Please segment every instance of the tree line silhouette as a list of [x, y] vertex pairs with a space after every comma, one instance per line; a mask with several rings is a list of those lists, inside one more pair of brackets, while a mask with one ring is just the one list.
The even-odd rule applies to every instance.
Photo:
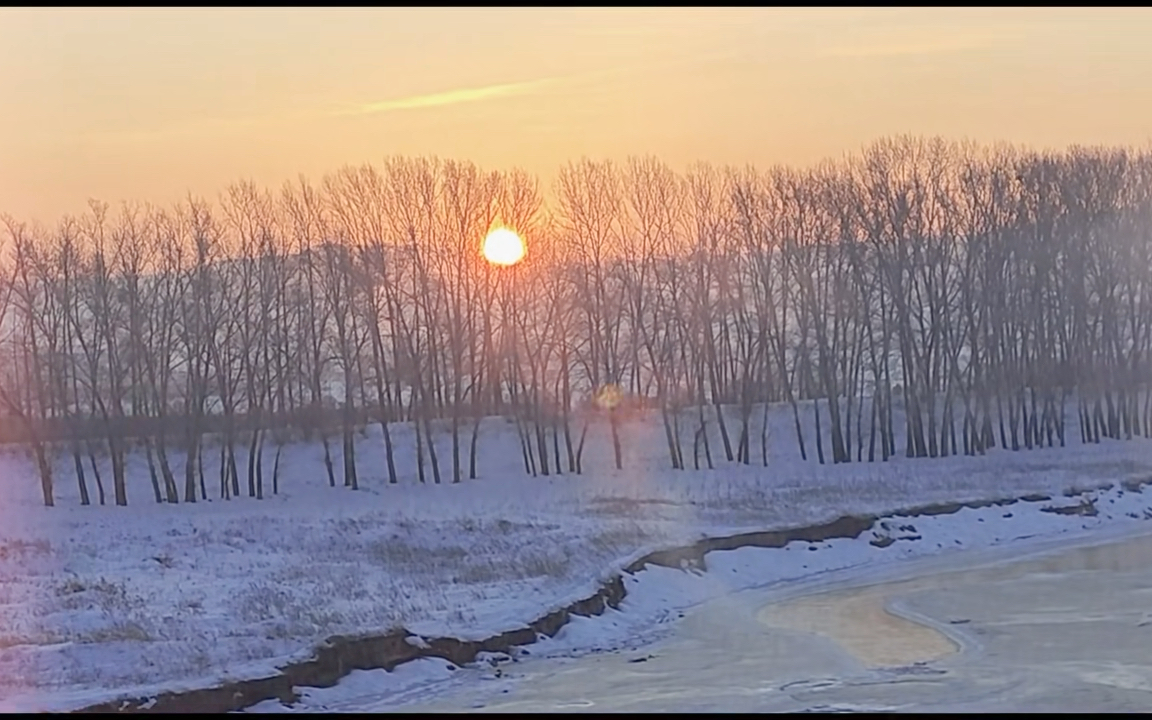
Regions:
[[[651, 156], [617, 163], [582, 160], [562, 167], [548, 202], [536, 179], [521, 171], [489, 172], [468, 162], [396, 157], [268, 191], [246, 182], [230, 186], [214, 203], [192, 197], [172, 207], [91, 203], [86, 212], [44, 228], [6, 217], [0, 290], [0, 431], [34, 457], [45, 504], [54, 504], [54, 458], [69, 457], [83, 504], [91, 503], [90, 480], [104, 504], [103, 459], [110, 461], [114, 503], [127, 504], [126, 455], [144, 453], [156, 502], [205, 500], [204, 454], [220, 453], [219, 495], [264, 497], [266, 475], [277, 493], [282, 447], [296, 437], [320, 439], [329, 484], [357, 488], [356, 432], [379, 424], [389, 483], [398, 483], [395, 424], [408, 422], [418, 480], [436, 482], [476, 478], [480, 417], [512, 417], [528, 474], [579, 473], [590, 418], [604, 415], [612, 431], [614, 464], [622, 466], [620, 419], [632, 406], [658, 411], [672, 469], [713, 467], [716, 462], [767, 463], [768, 402], [790, 405], [799, 455], [823, 463], [886, 461], [897, 453], [897, 437], [909, 458], [1063, 446], [1070, 431], [1084, 442], [1152, 435], [1148, 350], [1152, 337], [1152, 154], [1145, 150], [1075, 147], [1058, 152], [898, 136], [812, 168], [721, 168], [699, 163], [679, 173]], [[512, 268], [491, 266], [478, 255], [483, 236], [495, 226], [509, 226], [528, 240], [528, 258]], [[451, 438], [447, 457], [434, 438]]]

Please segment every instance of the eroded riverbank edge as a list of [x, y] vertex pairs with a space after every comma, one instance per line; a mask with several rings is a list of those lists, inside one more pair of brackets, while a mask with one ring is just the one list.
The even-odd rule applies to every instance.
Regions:
[[[543, 615], [525, 626], [481, 640], [463, 640], [451, 637], [425, 638], [400, 628], [376, 635], [333, 636], [315, 648], [310, 658], [287, 664], [275, 674], [260, 678], [237, 680], [203, 688], [166, 692], [142, 697], [129, 695], [81, 708], [73, 712], [182, 712], [217, 713], [241, 710], [271, 699], [290, 705], [298, 700], [297, 687], [332, 687], [354, 670], [391, 670], [404, 663], [423, 658], [440, 658], [461, 666], [474, 661], [479, 653], [509, 652], [512, 648], [536, 643], [542, 636], [552, 638], [574, 617], [600, 616], [609, 608], [617, 609], [627, 594], [623, 576], [636, 574], [650, 565], [681, 569], [685, 568], [708, 569], [704, 558], [708, 553], [749, 547], [782, 548], [793, 542], [820, 542], [836, 539], [856, 539], [886, 521], [953, 514], [961, 510], [1053, 501], [1057, 495], [1029, 494], [1016, 497], [920, 505], [879, 515], [845, 515], [826, 523], [701, 539], [688, 545], [651, 551], [610, 575], [594, 594]], [[1119, 487], [1128, 492], [1142, 492], [1152, 481], [1150, 477], [1071, 488], [1062, 494], [1066, 501], [1080, 499], [1078, 504], [1055, 504], [1040, 510], [1059, 514], [1092, 516], [1098, 514], [1089, 494]], [[884, 548], [898, 541], [915, 541], [916, 535], [893, 538], [884, 527], [870, 543]]]

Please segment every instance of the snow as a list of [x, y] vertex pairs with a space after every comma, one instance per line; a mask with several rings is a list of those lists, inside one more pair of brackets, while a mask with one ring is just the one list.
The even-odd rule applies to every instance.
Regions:
[[[798, 460], [789, 407], [771, 409], [770, 467], [719, 462], [713, 471], [670, 471], [659, 418], [637, 417], [624, 424], [624, 470], [614, 470], [606, 425], [589, 430], [583, 475], [524, 476], [515, 429], [504, 418], [487, 419], [481, 429], [479, 479], [439, 485], [416, 483], [409, 428], [393, 427], [401, 483], [387, 485], [380, 430], [371, 427], [357, 442], [361, 489], [329, 488], [318, 443], [285, 446], [280, 493], [261, 500], [238, 498], [172, 506], [153, 504], [145, 458], [129, 458], [129, 507], [80, 507], [69, 456], [57, 459], [57, 507], [42, 508], [33, 466], [17, 452], [0, 458], [0, 710], [54, 710], [267, 674], [335, 634], [380, 633], [398, 625], [426, 637], [485, 638], [516, 627], [595, 591], [603, 579], [653, 549], [686, 544], [699, 538], [824, 522], [845, 514], [881, 514], [911, 506], [1060, 491], [1152, 476], [1152, 443], [1140, 440], [1017, 452], [994, 450], [988, 456], [823, 465]], [[783, 549], [711, 552], [703, 575], [652, 567], [630, 578], [626, 610], [574, 622], [532, 652], [579, 653], [658, 632], [684, 608], [747, 586], [817, 577], [822, 573], [961, 548], [988, 547], [1013, 541], [1144, 523], [1152, 495], [1114, 489], [1099, 495], [1097, 517], [1041, 512], [1041, 502], [906, 519], [922, 537], [877, 548], [868, 539], [792, 544]], [[440, 676], [413, 668], [370, 677], [423, 683]], [[204, 455], [209, 497], [218, 495], [216, 447]], [[445, 478], [450, 478], [450, 438], [442, 431], [437, 442]], [[312, 692], [304, 704], [328, 705], [337, 700]]]
[[[423, 696], [361, 698], [350, 710], [452, 712], [466, 708], [510, 712], [545, 712], [578, 707], [599, 711], [791, 712], [840, 709], [935, 712], [1146, 711], [1150, 684], [1146, 635], [1133, 631], [1152, 585], [1152, 528], [1130, 523], [1047, 539], [940, 555], [929, 552], [902, 562], [882, 562], [826, 573], [822, 578], [728, 591], [692, 607], [667, 635], [638, 648], [639, 643], [599, 653], [558, 652], [513, 666], [496, 679], [483, 668], [469, 668], [449, 686], [429, 687]], [[761, 560], [742, 569], [767, 568], [775, 550], [741, 549], [738, 553]], [[655, 576], [644, 588], [645, 596], [672, 595]], [[309, 713], [307, 702], [292, 709]]]
[[[383, 694], [396, 699], [418, 694], [433, 685], [439, 685], [454, 678], [456, 668], [449, 661], [438, 658], [420, 658], [399, 666], [390, 672], [381, 669], [368, 671], [354, 670], [333, 688], [302, 688], [300, 705], [320, 712], [336, 712], [348, 709]], [[273, 700], [262, 702], [250, 708], [249, 712], [288, 712], [292, 710]]]
[[[939, 572], [962, 559], [967, 566], [1013, 562], [1072, 546], [1110, 542], [1123, 538], [1152, 534], [1152, 526], [1141, 514], [1152, 506], [1152, 492], [1134, 493], [1117, 488], [1089, 494], [1101, 511], [1094, 518], [1046, 512], [1043, 508], [1070, 504], [1059, 500], [1016, 504], [1007, 507], [965, 508], [953, 514], [900, 519], [891, 524], [913, 524], [921, 540], [901, 542], [883, 549], [870, 543], [870, 532], [857, 539], [838, 539], [820, 543], [793, 542], [783, 548], [748, 547], [706, 554], [707, 571], [686, 571], [653, 565], [624, 579], [629, 592], [620, 608], [592, 618], [574, 617], [555, 637], [530, 646], [533, 662], [549, 661], [564, 662], [593, 653], [624, 652], [634, 662], [647, 660], [651, 644], [674, 635], [677, 623], [690, 612], [708, 604], [722, 603], [720, 633], [754, 623], [755, 611], [770, 599], [777, 601], [832, 589], [893, 582], [931, 569]], [[417, 692], [390, 694], [387, 690], [367, 695], [361, 693], [340, 706], [345, 709], [366, 712], [400, 709], [448, 695], [471, 682], [467, 695], [478, 697], [482, 706], [487, 695], [510, 690], [507, 686], [488, 689], [474, 685], [493, 678], [490, 670], [479, 660], [449, 684], [436, 685], [432, 679]], [[322, 707], [305, 699], [290, 708], [295, 712], [313, 712], [332, 707], [332, 697], [341, 697], [340, 686], [328, 690], [328, 703]], [[733, 639], [715, 638], [716, 644], [733, 655]], [[770, 596], [755, 591], [771, 589]]]

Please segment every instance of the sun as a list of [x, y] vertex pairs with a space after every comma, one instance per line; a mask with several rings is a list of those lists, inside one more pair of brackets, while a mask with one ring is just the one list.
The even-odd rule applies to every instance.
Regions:
[[526, 253], [525, 243], [517, 233], [510, 229], [503, 227], [499, 227], [490, 231], [485, 238], [482, 247], [482, 254], [488, 261], [496, 265], [511, 266], [521, 261]]

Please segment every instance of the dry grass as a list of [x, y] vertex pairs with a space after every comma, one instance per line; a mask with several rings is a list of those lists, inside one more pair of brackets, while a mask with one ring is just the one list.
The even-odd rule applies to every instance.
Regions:
[[74, 637], [72, 641], [82, 643], [107, 643], [121, 641], [128, 641], [149, 642], [155, 639], [151, 632], [137, 622], [129, 621], [119, 621], [109, 626], [92, 630]]
[[0, 561], [14, 561], [23, 562], [38, 556], [47, 556], [52, 554], [52, 545], [47, 539], [36, 539], [29, 541], [17, 538], [0, 541]]

